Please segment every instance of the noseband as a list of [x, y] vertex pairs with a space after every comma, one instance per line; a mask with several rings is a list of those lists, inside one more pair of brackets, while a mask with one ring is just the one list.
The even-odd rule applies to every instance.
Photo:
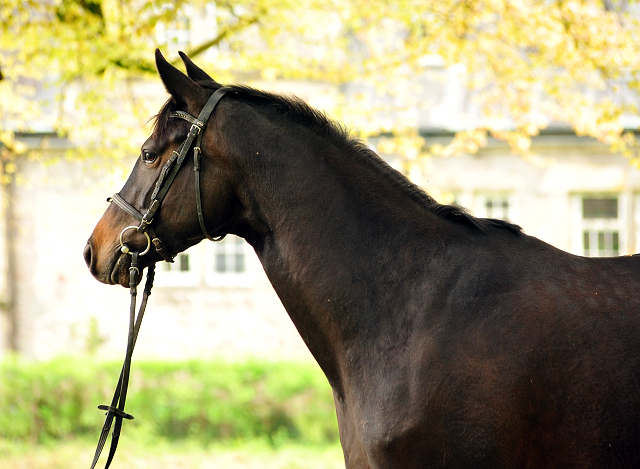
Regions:
[[147, 237], [148, 245], [144, 252], [146, 253], [152, 243], [158, 253], [168, 262], [172, 262], [175, 255], [170, 253], [155, 232], [152, 226], [153, 219], [183, 163], [188, 152], [193, 145], [195, 180], [196, 203], [199, 223], [202, 231], [206, 238], [213, 241], [222, 239], [222, 237], [214, 238], [208, 232], [205, 226], [202, 207], [200, 184], [200, 169], [201, 143], [204, 130], [211, 115], [217, 104], [231, 88], [221, 87], [212, 94], [204, 106], [197, 118], [184, 111], [173, 112], [170, 117], [176, 117], [187, 121], [192, 124], [187, 136], [177, 150], [173, 151], [172, 155], [162, 169], [151, 197], [151, 204], [144, 214], [139, 211], [125, 200], [118, 193], [106, 200], [117, 205], [133, 217], [138, 220], [139, 225], [126, 227], [120, 234], [120, 242], [123, 252], [127, 253], [129, 248], [125, 246], [122, 240], [123, 234], [130, 229], [135, 229]]

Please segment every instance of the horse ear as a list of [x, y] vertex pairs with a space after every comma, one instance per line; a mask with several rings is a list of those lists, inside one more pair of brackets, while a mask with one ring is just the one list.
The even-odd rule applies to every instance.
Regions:
[[182, 59], [184, 64], [186, 68], [187, 74], [192, 80], [197, 81], [207, 81], [212, 82], [219, 85], [216, 81], [194, 63], [186, 54], [179, 50], [179, 54]]
[[197, 107], [201, 100], [204, 90], [190, 78], [167, 61], [162, 54], [157, 48], [155, 54], [157, 68], [161, 79], [168, 93], [178, 101], [186, 104], [190, 107]]

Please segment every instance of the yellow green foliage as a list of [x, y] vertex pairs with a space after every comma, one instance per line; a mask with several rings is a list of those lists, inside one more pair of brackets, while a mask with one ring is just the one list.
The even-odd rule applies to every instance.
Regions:
[[[80, 89], [72, 102], [82, 111], [82, 119], [59, 106], [53, 127], [90, 149], [87, 153], [121, 153], [131, 145], [125, 130], [131, 125], [120, 124], [108, 100], [122, 94], [122, 84], [155, 73], [152, 52], [157, 45], [172, 59], [177, 59], [177, 45], [158, 34], [159, 29], [177, 27], [191, 15], [203, 15], [206, 9], [215, 16], [208, 38], [192, 37], [186, 52], [194, 58], [215, 47], [215, 60], [203, 65], [222, 81], [242, 81], [244, 77], [311, 79], [340, 84], [357, 81], [393, 98], [399, 107], [415, 105], [415, 90], [405, 80], [422, 75], [435, 56], [445, 65], [458, 67], [462, 81], [470, 89], [483, 117], [482, 122], [463, 128], [450, 146], [433, 149], [439, 154], [479, 148], [489, 135], [508, 141], [515, 152], [527, 152], [529, 140], [552, 121], [569, 125], [580, 135], [589, 135], [611, 145], [614, 150], [632, 155], [634, 136], [624, 129], [619, 116], [636, 113], [640, 48], [637, 6], [632, 1], [592, 0], [321, 0], [240, 0], [236, 1], [182, 0], [1, 0], [0, 5], [0, 69], [5, 78], [0, 83], [0, 121], [14, 126], [0, 129], [0, 141], [9, 147], [14, 129], [28, 129], [38, 114], [26, 97], [32, 83], [18, 78], [55, 80], [60, 88], [58, 100], [74, 85]], [[388, 148], [409, 149], [410, 157], [424, 152], [414, 119], [391, 121], [374, 117], [369, 100], [359, 102], [337, 103], [337, 109], [328, 109], [365, 136], [382, 132], [391, 135]], [[151, 114], [132, 96], [124, 110], [143, 122]]]

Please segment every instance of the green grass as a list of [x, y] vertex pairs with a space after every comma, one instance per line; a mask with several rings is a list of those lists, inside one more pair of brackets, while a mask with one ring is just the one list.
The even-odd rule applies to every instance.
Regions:
[[[184, 440], [179, 443], [163, 441], [152, 443], [147, 441], [141, 442], [123, 435], [111, 468], [116, 469], [215, 469], [339, 469], [344, 468], [342, 451], [338, 443], [319, 445], [292, 443], [284, 443], [276, 449], [265, 440], [217, 443], [203, 447], [198, 441]], [[33, 445], [0, 440], [0, 469], [88, 469], [93, 458], [97, 437], [95, 442], [84, 439], [63, 440], [52, 443]], [[100, 469], [104, 467], [105, 455], [96, 466]]]

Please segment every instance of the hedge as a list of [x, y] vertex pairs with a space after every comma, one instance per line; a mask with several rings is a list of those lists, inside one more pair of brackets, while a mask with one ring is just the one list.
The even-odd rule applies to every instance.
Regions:
[[[171, 440], [190, 438], [208, 442], [219, 440], [267, 438], [273, 445], [288, 440], [312, 443], [334, 442], [338, 437], [337, 426], [331, 391], [323, 374], [315, 364], [252, 361], [237, 363], [198, 360], [171, 362], [134, 360], [126, 408], [136, 418], [124, 427], [134, 426], [150, 435]], [[96, 405], [110, 403], [121, 364], [69, 358], [59, 358], [43, 363], [11, 357], [0, 362], [0, 438], [38, 442], [71, 437], [98, 435], [105, 416]]]

